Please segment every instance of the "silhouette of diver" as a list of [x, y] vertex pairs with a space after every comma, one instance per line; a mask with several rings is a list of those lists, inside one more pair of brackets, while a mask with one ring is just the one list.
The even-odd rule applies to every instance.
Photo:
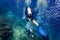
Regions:
[[[28, 22], [32, 21], [36, 26], [39, 33], [43, 39], [44, 40], [49, 40], [49, 38], [48, 34], [44, 32], [44, 31], [38, 23], [33, 17], [33, 11], [28, 5], [26, 8], [25, 14], [28, 21]], [[32, 31], [34, 31], [30, 28], [28, 31], [28, 34], [33, 34], [31, 35], [32, 39], [32, 40], [36, 40], [34, 39], [34, 35]]]

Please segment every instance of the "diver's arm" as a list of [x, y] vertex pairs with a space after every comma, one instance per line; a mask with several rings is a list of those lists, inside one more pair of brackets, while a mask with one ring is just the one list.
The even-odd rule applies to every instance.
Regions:
[[38, 27], [38, 22], [34, 20], [31, 21]]
[[38, 22], [37, 21], [33, 19], [33, 20], [29, 18], [26, 18], [30, 21], [32, 21], [38, 28]]

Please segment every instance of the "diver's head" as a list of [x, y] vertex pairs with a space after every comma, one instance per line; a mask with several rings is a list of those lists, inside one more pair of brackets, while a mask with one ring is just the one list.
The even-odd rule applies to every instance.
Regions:
[[27, 7], [27, 13], [28, 15], [32, 15], [32, 11], [30, 7]]
[[30, 21], [33, 19], [33, 13], [32, 9], [28, 6], [26, 8], [25, 14], [27, 19]]

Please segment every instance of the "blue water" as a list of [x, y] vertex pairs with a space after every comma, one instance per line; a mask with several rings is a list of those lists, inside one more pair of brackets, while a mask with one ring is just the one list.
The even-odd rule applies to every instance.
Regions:
[[[60, 30], [60, 14], [59, 13], [60, 13], [60, 2], [57, 1], [57, 2], [55, 0], [45, 0], [43, 1], [41, 0], [41, 1], [40, 0], [31, 0], [31, 3], [27, 2], [29, 6], [31, 7], [33, 10], [34, 11], [34, 18], [37, 20], [38, 23], [41, 24], [42, 29], [43, 28], [43, 30], [48, 34], [51, 40], [60, 40], [60, 31], [59, 30]], [[0, 0], [0, 14], [3, 15], [7, 16], [7, 18], [10, 18], [12, 21], [13, 25], [14, 23], [18, 23], [16, 25], [18, 24], [21, 23], [21, 26], [24, 26], [25, 27], [27, 23], [26, 19], [23, 19], [23, 16], [25, 16], [25, 8], [26, 8], [27, 4], [26, 4], [26, 0]], [[19, 36], [20, 35], [20, 32], [19, 31], [20, 29], [18, 29], [20, 26], [18, 25], [18, 26], [16, 26], [17, 27], [17, 29], [14, 29], [15, 28], [15, 26], [12, 27], [13, 31], [15, 32], [14, 34], [17, 34], [17, 36], [15, 35], [13, 37], [15, 36], [15, 37], [19, 37], [14, 40], [17, 40], [18, 39], [19, 40], [19, 38], [20, 36]], [[34, 27], [32, 29], [34, 30]], [[23, 30], [25, 30], [24, 28]], [[18, 32], [18, 33], [15, 33]], [[18, 2], [17, 2], [18, 1]], [[8, 16], [7, 15], [8, 15]], [[31, 25], [32, 26], [32, 25]], [[22, 29], [21, 29], [22, 30]], [[19, 33], [19, 34], [18, 33]]]

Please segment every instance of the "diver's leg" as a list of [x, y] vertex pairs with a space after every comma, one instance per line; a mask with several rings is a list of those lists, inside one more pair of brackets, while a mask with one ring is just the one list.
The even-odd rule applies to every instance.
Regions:
[[27, 34], [33, 39], [31, 40], [35, 40], [34, 35], [34, 34], [31, 28], [27, 30]]
[[37, 26], [39, 27], [37, 28], [40, 35], [43, 40], [49, 40], [49, 35], [45, 32], [44, 31], [41, 26]]
[[38, 28], [39, 35], [40, 33], [42, 36], [46, 36], [46, 34], [42, 28], [41, 27], [41, 26], [36, 27]]

